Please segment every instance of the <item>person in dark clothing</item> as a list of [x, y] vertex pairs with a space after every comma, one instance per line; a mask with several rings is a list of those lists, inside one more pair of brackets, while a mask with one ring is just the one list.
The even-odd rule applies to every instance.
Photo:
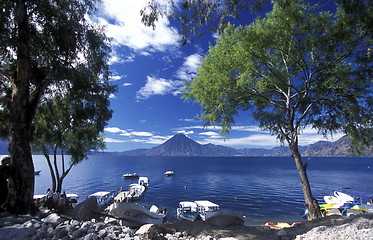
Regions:
[[11, 172], [10, 162], [11, 158], [8, 156], [3, 156], [1, 160], [0, 173], [0, 211], [4, 210], [3, 206], [7, 199], [8, 195], [8, 179], [10, 178]]

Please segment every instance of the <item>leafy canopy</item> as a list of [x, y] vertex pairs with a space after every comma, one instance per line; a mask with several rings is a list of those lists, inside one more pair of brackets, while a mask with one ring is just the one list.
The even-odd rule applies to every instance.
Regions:
[[[105, 36], [103, 28], [87, 20], [86, 16], [95, 11], [95, 3], [99, 1], [85, 0], [79, 1], [73, 0], [60, 1], [1, 1], [0, 6], [0, 85], [0, 119], [6, 120], [9, 116], [9, 112], [12, 90], [12, 85], [22, 88], [22, 92], [27, 92], [28, 106], [27, 118], [32, 120], [42, 96], [58, 92], [65, 91], [72, 82], [78, 87], [84, 87], [85, 82], [99, 81], [98, 75], [108, 81], [109, 71], [108, 60], [110, 52], [109, 39]], [[16, 84], [17, 76], [26, 72], [28, 79], [28, 83]], [[18, 65], [20, 60], [29, 62], [29, 69], [19, 69]], [[0, 128], [0, 135], [4, 138], [7, 132], [7, 120]], [[26, 37], [20, 38], [19, 27], [25, 25]], [[16, 56], [21, 49], [28, 54]], [[24, 8], [19, 7], [24, 4]]]
[[211, 47], [203, 62], [194, 81], [187, 82], [184, 98], [194, 100], [202, 106], [203, 112], [201, 118], [205, 120], [207, 125], [218, 124], [223, 125], [223, 132], [227, 133], [234, 122], [234, 117], [242, 111], [250, 110], [262, 129], [268, 130], [282, 141], [297, 143], [297, 136], [307, 125], [316, 128], [322, 135], [342, 130], [351, 136], [357, 137], [364, 142], [372, 141], [372, 76], [370, 70], [373, 64], [368, 52], [371, 41], [369, 34], [353, 17], [349, 16], [340, 8], [334, 13], [319, 11], [316, 6], [311, 6], [299, 1], [273, 1], [273, 10], [246, 27], [229, 25], [220, 36], [217, 46]]

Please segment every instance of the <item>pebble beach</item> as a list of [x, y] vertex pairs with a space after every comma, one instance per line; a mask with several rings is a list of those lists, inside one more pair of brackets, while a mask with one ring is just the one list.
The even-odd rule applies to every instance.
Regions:
[[144, 240], [148, 239], [161, 240], [221, 240], [280, 239], [288, 240], [292, 239], [301, 240], [311, 240], [322, 239], [329, 240], [340, 239], [373, 240], [373, 214], [365, 214], [348, 217], [340, 216], [332, 216], [301, 223], [289, 228], [278, 228], [270, 226], [234, 226], [223, 228], [209, 225], [202, 221], [189, 222], [181, 221], [175, 221], [157, 225], [148, 224], [135, 229], [121, 225], [119, 220], [105, 220], [102, 218], [95, 218], [85, 221], [79, 221], [69, 216], [60, 214], [53, 212], [43, 212], [41, 211], [34, 215], [20, 215], [16, 216], [6, 212], [0, 213], [0, 239], [4, 240], [53, 239], [73, 240], [77, 239], [86, 240], [100, 239], [109, 240], [113, 239], [134, 240]]

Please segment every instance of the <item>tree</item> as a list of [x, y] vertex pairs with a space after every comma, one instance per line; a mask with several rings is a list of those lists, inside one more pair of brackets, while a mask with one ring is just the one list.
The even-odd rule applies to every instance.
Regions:
[[[34, 134], [33, 132], [32, 146], [34, 151], [42, 152], [45, 157], [50, 170], [53, 192], [61, 192], [63, 180], [74, 166], [86, 158], [86, 153], [91, 150], [105, 149], [105, 145], [102, 133], [108, 121], [112, 117], [112, 112], [109, 108], [108, 96], [116, 89], [113, 86], [104, 82], [94, 80], [92, 81], [85, 81], [85, 87], [76, 89], [73, 87], [67, 91], [67, 94], [46, 97], [41, 101], [41, 105], [37, 111], [37, 118], [34, 119], [33, 126]], [[65, 161], [65, 154], [70, 155], [70, 162], [68, 166]], [[50, 156], [51, 154], [53, 158], [53, 165]]]
[[[266, 0], [237, 0], [233, 1], [229, 0], [189, 0], [175, 1], [171, 0], [163, 4], [155, 0], [149, 0], [147, 4], [140, 12], [142, 18], [142, 22], [147, 26], [156, 28], [156, 23], [160, 17], [166, 16], [172, 19], [177, 20], [180, 24], [179, 33], [182, 37], [181, 42], [184, 46], [187, 42], [192, 40], [194, 36], [201, 36], [203, 32], [207, 27], [210, 31], [214, 32], [223, 30], [231, 20], [239, 18], [240, 14], [244, 11], [254, 12], [262, 9], [262, 6], [269, 2]], [[174, 8], [180, 11], [170, 11], [168, 5], [172, 5]]]
[[[77, 86], [86, 80], [84, 74], [89, 77], [102, 75], [104, 79], [108, 79], [108, 67], [107, 62], [109, 51], [108, 40], [103, 33], [103, 29], [90, 23], [85, 17], [93, 11], [96, 1], [83, 0], [51, 1], [37, 1], [19, 0], [15, 1], [1, 1], [0, 28], [0, 72], [1, 80], [7, 81], [11, 87], [11, 91], [1, 92], [2, 106], [1, 111], [8, 120], [7, 125], [8, 151], [16, 170], [13, 179], [14, 186], [8, 208], [13, 213], [26, 213], [32, 211], [33, 201], [34, 179], [34, 169], [30, 147], [32, 121], [34, 117], [41, 98], [47, 91], [60, 91], [62, 85], [74, 82]], [[77, 70], [81, 76], [77, 77]]]
[[316, 8], [299, 1], [275, 1], [271, 12], [267, 13], [265, 18], [257, 20], [247, 27], [228, 26], [221, 35], [217, 45], [211, 48], [203, 61], [194, 80], [186, 83], [184, 98], [193, 100], [201, 105], [203, 109], [201, 118], [206, 121], [206, 125], [221, 124], [223, 128], [222, 132], [227, 133], [234, 122], [234, 117], [242, 111], [250, 111], [262, 129], [267, 130], [283, 142], [288, 144], [300, 176], [306, 207], [312, 220], [321, 216], [318, 204], [312, 194], [306, 171], [308, 165], [303, 162], [298, 148], [299, 136], [306, 127], [317, 129], [321, 134], [326, 135], [341, 131], [361, 142], [372, 143], [372, 86], [370, 69], [373, 61], [361, 61], [362, 57], [367, 59], [367, 51], [371, 37], [357, 21], [340, 9], [334, 14], [320, 11]]

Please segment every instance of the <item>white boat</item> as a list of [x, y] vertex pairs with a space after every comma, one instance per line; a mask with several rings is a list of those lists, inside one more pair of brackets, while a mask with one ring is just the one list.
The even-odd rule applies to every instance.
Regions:
[[136, 173], [125, 173], [127, 174], [123, 174], [122, 178], [125, 179], [137, 178], [140, 176]]
[[195, 202], [187, 201], [183, 201], [179, 203], [179, 207], [177, 209], [177, 218], [183, 220], [193, 221], [197, 219], [199, 217], [198, 208], [197, 204]]
[[199, 201], [195, 201], [199, 215], [203, 221], [205, 221], [209, 218], [215, 215], [216, 215], [220, 208], [220, 206], [219, 205], [206, 200], [203, 200]]
[[127, 195], [127, 199], [130, 200], [137, 200], [142, 197], [146, 189], [145, 186], [138, 184], [134, 183], [129, 185], [129, 193]]
[[167, 214], [166, 210], [164, 211], [159, 211], [158, 207], [152, 205], [150, 209], [145, 208], [144, 206], [139, 204], [127, 202], [114, 202], [109, 208], [109, 214], [123, 221], [122, 224], [131, 227], [135, 227], [140, 226], [146, 224], [159, 224], [165, 222]]
[[237, 212], [230, 210], [224, 209], [220, 209], [220, 205], [213, 203], [209, 201], [204, 200], [202, 201], [195, 201], [196, 205], [197, 204], [199, 216], [202, 220], [208, 222], [208, 223], [219, 227], [223, 227], [239, 225], [243, 225], [245, 222], [243, 215], [238, 212]]
[[149, 183], [149, 178], [147, 177], [139, 177], [138, 184], [144, 186], [144, 187], [148, 187]]
[[164, 175], [167, 176], [171, 176], [175, 175], [174, 171], [169, 170], [165, 172]]
[[74, 208], [78, 203], [79, 196], [76, 194], [66, 194], [66, 197], [69, 203], [71, 208]]
[[103, 191], [99, 192], [97, 192], [88, 196], [88, 198], [96, 198], [97, 202], [99, 208], [104, 208], [104, 207], [109, 205], [113, 200], [114, 196], [114, 193]]

